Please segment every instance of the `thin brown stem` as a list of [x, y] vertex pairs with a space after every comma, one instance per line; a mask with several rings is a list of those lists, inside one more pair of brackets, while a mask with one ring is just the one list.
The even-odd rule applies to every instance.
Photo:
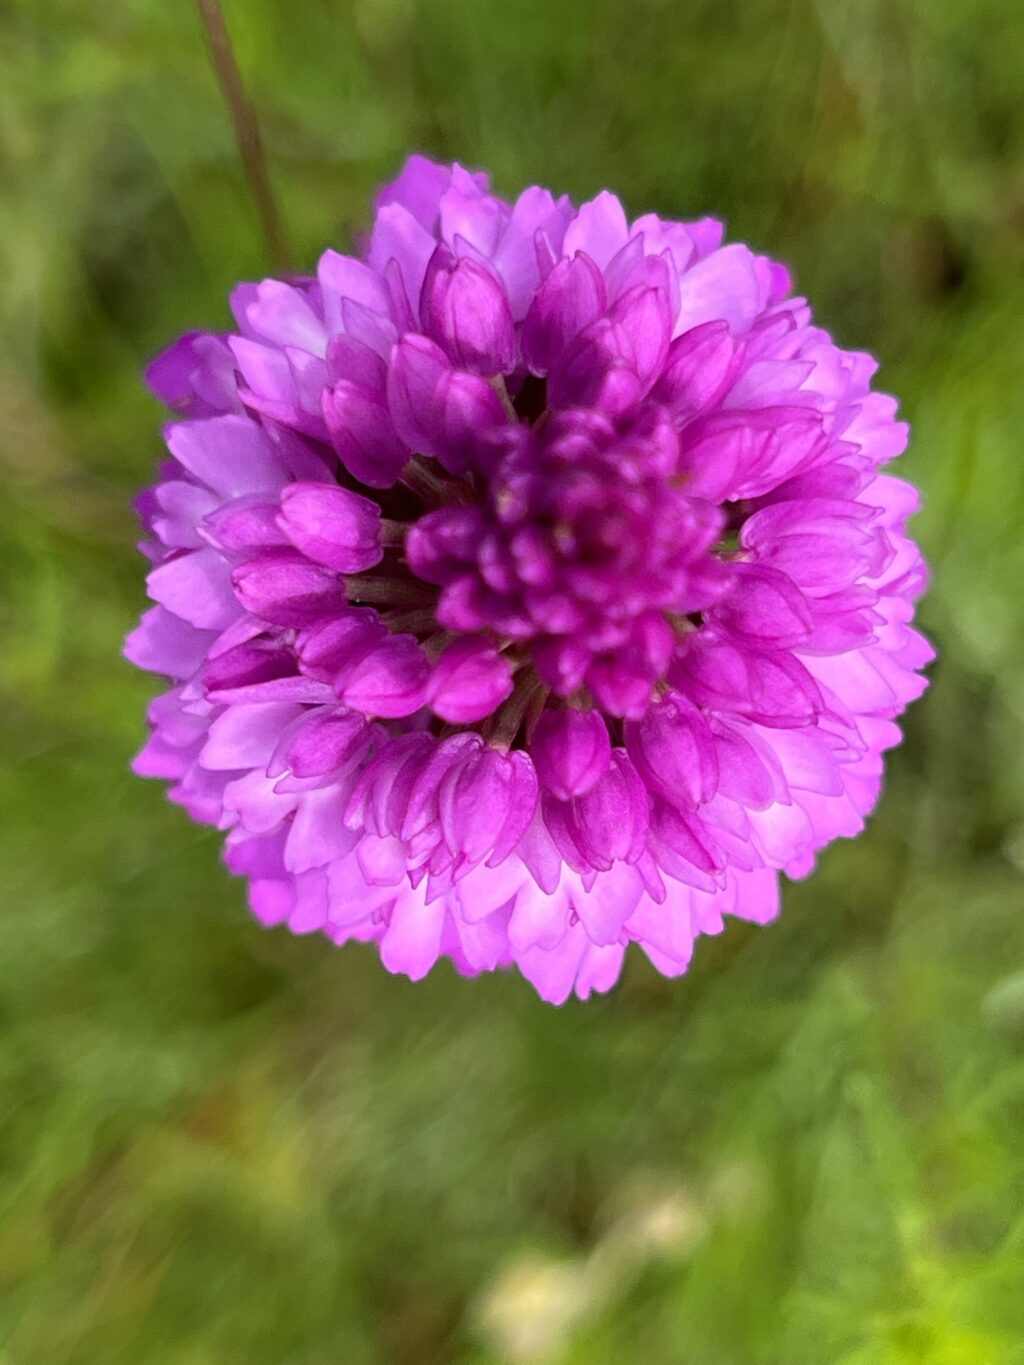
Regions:
[[665, 618], [672, 630], [679, 639], [684, 639], [698, 628], [700, 620], [694, 621], [691, 617], [675, 613], [666, 613]]
[[442, 631], [436, 631], [422, 642], [422, 646], [430, 662], [435, 662], [447, 646], [458, 637], [452, 632]]
[[287, 268], [288, 253], [281, 219], [271, 185], [263, 145], [255, 112], [246, 92], [219, 0], [196, 0], [213, 66], [231, 119], [247, 185], [256, 210], [272, 268], [282, 272]]
[[409, 528], [407, 523], [387, 518], [382, 518], [380, 524], [380, 539], [383, 547], [398, 547], [404, 544]]
[[426, 584], [409, 580], [368, 574], [364, 575], [344, 575], [343, 580], [346, 595], [350, 602], [397, 607], [410, 607], [423, 606], [436, 602], [437, 590]]
[[419, 457], [415, 456], [402, 468], [399, 478], [420, 500], [426, 507], [438, 507], [448, 504], [468, 501], [471, 495], [469, 488], [463, 483], [447, 479], [436, 473]]
[[511, 748], [527, 715], [538, 705], [542, 706], [549, 690], [532, 669], [524, 669], [517, 674], [512, 693], [497, 712], [489, 720], [483, 736], [491, 746], [506, 752]]
[[514, 425], [518, 423], [519, 419], [508, 392], [504, 376], [499, 375], [487, 380], [497, 394], [501, 402], [510, 423]]
[[532, 741], [533, 733], [547, 703], [551, 690], [547, 685], [541, 684], [533, 692], [529, 699], [524, 713], [523, 724], [524, 738], [528, 746]]
[[395, 633], [432, 634], [437, 630], [436, 615], [432, 607], [411, 607], [413, 608], [385, 611], [381, 616], [382, 623]]

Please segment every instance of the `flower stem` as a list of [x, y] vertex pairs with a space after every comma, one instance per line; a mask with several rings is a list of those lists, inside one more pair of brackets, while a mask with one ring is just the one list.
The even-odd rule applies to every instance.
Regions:
[[509, 421], [512, 425], [516, 425], [519, 419], [508, 392], [504, 376], [499, 374], [487, 381], [498, 395]]
[[466, 502], [470, 496], [470, 491], [465, 484], [447, 479], [435, 472], [419, 457], [413, 456], [403, 468], [400, 474], [400, 479], [420, 500], [426, 507], [437, 507], [454, 502]]
[[531, 730], [549, 691], [532, 668], [517, 673], [512, 693], [498, 711], [490, 718], [484, 731], [484, 737], [491, 746], [503, 752], [509, 752], [525, 720], [529, 723]]
[[245, 177], [257, 214], [271, 266], [280, 272], [287, 267], [288, 252], [280, 216], [270, 182], [262, 141], [255, 113], [244, 86], [219, 0], [196, 0], [212, 62], [232, 123]]
[[411, 580], [374, 575], [343, 575], [343, 581], [346, 595], [352, 603], [382, 605], [396, 607], [415, 607], [436, 604], [437, 589], [426, 584]]
[[[381, 615], [382, 622], [391, 631], [397, 633], [411, 633], [415, 635], [428, 635], [441, 641], [436, 650], [439, 654], [444, 644], [454, 637], [437, 635], [437, 624], [435, 612], [432, 607], [415, 607], [403, 608], [384, 611]], [[423, 642], [429, 656], [431, 639]]]
[[409, 528], [407, 523], [382, 517], [380, 525], [380, 539], [383, 547], [397, 547], [403, 545]]

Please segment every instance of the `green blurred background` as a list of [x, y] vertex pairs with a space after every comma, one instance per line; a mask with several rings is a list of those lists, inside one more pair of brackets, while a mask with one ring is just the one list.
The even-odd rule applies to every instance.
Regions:
[[0, 521], [4, 767], [0, 787], [0, 1362], [4, 1365], [563, 1365], [1007, 1365], [1024, 1361], [1024, 384], [1024, 12], [1015, 0], [241, 0], [224, 6], [263, 132], [294, 265], [353, 239], [373, 188], [412, 148], [491, 167], [502, 192], [536, 180], [581, 197], [614, 186], [634, 212], [725, 216], [731, 233], [785, 260], [843, 344], [874, 350], [915, 431], [901, 471], [925, 488], [917, 526], [936, 574], [922, 620], [942, 651], [867, 835], [830, 851], [813, 881], [788, 888], [781, 922], [705, 941], [689, 978], [667, 983], [636, 961], [611, 997], [552, 1010], [512, 976], [461, 982], [444, 966], [419, 986], [386, 976], [372, 952], [260, 931], [218, 863], [217, 841], [126, 771], [155, 683], [120, 662], [120, 641], [144, 603], [131, 500], [158, 458], [160, 412], [138, 384], [143, 361], [183, 328], [226, 325], [228, 286], [270, 269], [193, 7], [154, 0], [6, 0], [0, 16]]

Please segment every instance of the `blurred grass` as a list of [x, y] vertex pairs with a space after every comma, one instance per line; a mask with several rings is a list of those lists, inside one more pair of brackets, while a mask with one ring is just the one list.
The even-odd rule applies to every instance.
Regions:
[[636, 962], [611, 998], [553, 1011], [511, 977], [459, 983], [445, 968], [417, 987], [385, 975], [370, 952], [259, 932], [217, 864], [217, 843], [125, 771], [153, 685], [118, 661], [119, 641], [143, 603], [130, 500], [157, 458], [160, 415], [137, 383], [143, 359], [183, 328], [225, 324], [227, 287], [267, 266], [193, 10], [152, 0], [8, 0], [0, 18], [0, 533], [4, 767], [0, 784], [0, 1361], [5, 1365], [464, 1365], [532, 1360], [579, 1365], [1013, 1365], [1024, 1360], [1024, 490], [1020, 446], [1024, 420], [1024, 16], [1015, 0], [562, 0], [236, 0], [225, 7], [263, 127], [296, 266], [359, 228], [372, 187], [413, 147], [491, 167], [506, 192], [534, 179], [584, 196], [609, 183], [635, 211], [725, 215], [733, 233], [791, 262], [819, 315], [846, 344], [875, 350], [916, 431], [903, 471], [926, 490], [917, 527], [937, 575], [923, 618], [942, 653], [867, 837], [830, 851], [813, 881], [789, 888], [780, 924], [705, 943], [689, 978], [668, 984]]

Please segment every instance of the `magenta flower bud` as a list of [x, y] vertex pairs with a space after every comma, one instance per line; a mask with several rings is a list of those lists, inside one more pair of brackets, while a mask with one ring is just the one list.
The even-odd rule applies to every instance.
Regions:
[[438, 599], [437, 614], [438, 623], [447, 630], [459, 632], [475, 632], [485, 627], [488, 623], [486, 591], [473, 573], [467, 573], [446, 584]]
[[380, 355], [370, 347], [345, 334], [331, 336], [328, 345], [326, 359], [328, 382], [331, 386], [341, 381], [347, 381], [375, 394], [380, 394], [385, 387], [387, 371], [386, 364]]
[[551, 401], [557, 406], [595, 406], [614, 415], [624, 413], [642, 398], [658, 375], [667, 355], [671, 333], [671, 316], [668, 295], [663, 289], [640, 285], [629, 290], [616, 300], [608, 312], [582, 331], [566, 349], [551, 376]]
[[306, 714], [299, 727], [290, 731], [284, 744], [276, 750], [268, 769], [272, 776], [289, 770], [297, 779], [321, 776], [341, 768], [355, 753], [368, 734], [369, 727], [363, 713], [332, 707]]
[[429, 660], [412, 635], [394, 635], [387, 637], [364, 653], [348, 661], [335, 680], [335, 689], [339, 697], [347, 706], [365, 713], [386, 718], [398, 718], [411, 715], [425, 704], [427, 683], [430, 672]]
[[653, 684], [665, 674], [673, 653], [675, 641], [671, 628], [663, 618], [651, 614], [640, 618], [632, 623], [615, 652], [599, 656], [586, 672], [586, 682], [605, 709], [612, 715], [629, 717], [642, 715], [649, 706]]
[[553, 407], [594, 408], [615, 417], [625, 414], [637, 403], [642, 393], [642, 384], [632, 364], [631, 348], [607, 316], [603, 316], [579, 333], [565, 349], [549, 376], [548, 396]]
[[608, 302], [613, 303], [634, 288], [641, 287], [660, 290], [669, 302], [669, 317], [674, 318], [678, 308], [678, 278], [674, 269], [671, 250], [666, 250], [659, 254], [651, 254], [644, 232], [637, 232], [608, 264], [604, 273]]
[[453, 369], [451, 361], [441, 347], [427, 337], [411, 334], [403, 337], [392, 350], [387, 379], [387, 399], [391, 415], [399, 434], [409, 448], [422, 454], [434, 454], [441, 443], [442, 432], [441, 415], [443, 406], [442, 383]]
[[265, 550], [288, 547], [289, 541], [277, 522], [278, 505], [262, 500], [262, 495], [255, 495], [225, 505], [204, 518], [200, 533], [204, 538], [229, 554], [253, 557]]
[[493, 864], [502, 862], [518, 843], [530, 822], [536, 807], [538, 790], [534, 766], [522, 751], [504, 754], [486, 745], [473, 751], [468, 751], [463, 761], [448, 773], [438, 789], [438, 810], [441, 832], [450, 854], [471, 864], [484, 859]]
[[642, 854], [649, 824], [650, 799], [644, 785], [626, 754], [620, 750], [614, 750], [606, 773], [585, 793], [571, 802], [549, 801], [544, 808], [552, 836], [570, 865], [581, 871], [591, 868], [607, 871], [618, 861], [634, 863]]
[[396, 432], [383, 395], [343, 379], [324, 392], [322, 401], [324, 418], [336, 452], [350, 474], [371, 488], [391, 487], [408, 458], [409, 452]]
[[725, 322], [707, 322], [677, 337], [670, 346], [665, 367], [654, 391], [654, 397], [668, 406], [679, 422], [688, 421], [709, 409], [726, 390], [735, 374], [739, 353]]
[[783, 728], [798, 728], [811, 724], [824, 709], [824, 701], [811, 673], [795, 656], [785, 651], [753, 652], [725, 637], [717, 638], [710, 634], [691, 637], [675, 671], [671, 676], [673, 683], [683, 689], [695, 700], [724, 712], [743, 716], [765, 726]]
[[642, 284], [630, 289], [618, 298], [607, 315], [618, 336], [622, 355], [627, 359], [645, 391], [649, 388], [660, 372], [667, 356], [670, 344], [672, 319], [668, 295], [665, 289]]
[[607, 770], [611, 756], [611, 746], [606, 724], [600, 712], [567, 708], [560, 710], [545, 710], [533, 732], [532, 750], [540, 781], [553, 796], [564, 801], [583, 795], [591, 789]]
[[725, 626], [729, 631], [756, 646], [779, 648], [793, 647], [805, 642], [814, 628], [814, 618], [809, 604], [793, 580], [783, 572], [769, 566], [739, 563], [733, 566], [733, 580], [729, 594], [709, 612], [709, 618]]
[[202, 671], [202, 679], [205, 691], [210, 694], [266, 682], [294, 674], [295, 662], [291, 652], [282, 645], [270, 640], [256, 640], [239, 644], [208, 660]]
[[509, 372], [515, 364], [515, 340], [513, 319], [506, 294], [496, 275], [472, 257], [456, 258], [446, 245], [439, 245], [428, 266], [420, 302], [420, 310], [425, 333], [445, 348], [457, 367], [488, 376]]
[[524, 360], [536, 375], [545, 376], [558, 361], [568, 345], [580, 331], [598, 318], [605, 308], [605, 282], [600, 270], [584, 252], [556, 264], [536, 294], [523, 324], [522, 345]]
[[479, 376], [454, 369], [445, 353], [427, 337], [410, 335], [402, 338], [393, 351], [388, 380], [388, 400], [397, 431], [409, 447], [419, 453], [434, 456], [452, 473], [461, 474], [473, 464], [480, 436], [490, 428], [499, 426], [507, 420], [500, 399], [491, 386]]
[[438, 799], [440, 787], [445, 777], [463, 762], [468, 754], [479, 752], [483, 745], [481, 735], [471, 732], [465, 732], [442, 739], [430, 748], [424, 761], [418, 767], [415, 779], [409, 791], [404, 813], [397, 831], [410, 848], [417, 848], [418, 854], [435, 848], [439, 821]]
[[460, 724], [478, 721], [493, 713], [510, 694], [513, 686], [511, 673], [507, 660], [501, 655], [493, 642], [483, 637], [467, 636], [455, 640], [441, 653], [434, 667], [426, 693], [426, 700], [436, 714], [449, 723]]
[[406, 558], [416, 575], [429, 583], [444, 584], [474, 565], [476, 549], [487, 525], [478, 508], [461, 506], [440, 509], [421, 518], [409, 532], [406, 542]]
[[820, 414], [813, 408], [794, 407], [760, 411], [723, 409], [695, 420], [683, 434], [679, 467], [691, 497], [717, 503], [723, 501], [730, 490], [737, 497], [756, 497], [815, 462], [828, 444]]
[[230, 576], [239, 602], [257, 617], [276, 625], [299, 628], [344, 608], [346, 601], [342, 583], [337, 574], [322, 566], [312, 563], [297, 552], [283, 550], [267, 553], [235, 569]]
[[548, 636], [539, 640], [534, 650], [537, 669], [543, 679], [558, 696], [568, 696], [580, 686], [592, 661], [592, 651], [580, 640], [572, 637]]
[[671, 693], [649, 709], [640, 720], [626, 721], [625, 733], [627, 751], [648, 788], [671, 803], [682, 803], [693, 810], [714, 796], [718, 783], [718, 765], [714, 736], [699, 710], [685, 697], [678, 693]]
[[379, 505], [371, 500], [336, 485], [313, 483], [296, 483], [283, 490], [278, 523], [293, 545], [311, 560], [342, 573], [357, 573], [378, 563], [383, 556], [380, 541], [381, 513]]
[[483, 860], [490, 866], [499, 866], [519, 843], [535, 814], [538, 790], [533, 762], [520, 750], [505, 754], [482, 742], [478, 735], [460, 734], [442, 741], [419, 767], [409, 792], [401, 834], [419, 863], [428, 867], [433, 875], [458, 881]]
[[461, 475], [474, 468], [489, 463], [487, 435], [507, 423], [506, 412], [496, 391], [488, 382], [477, 375], [454, 370], [443, 378], [439, 392], [441, 407], [441, 438], [438, 457], [450, 473]]
[[199, 332], [189, 332], [155, 358], [146, 369], [145, 380], [152, 392], [171, 409], [196, 418], [203, 418], [227, 411], [241, 411], [242, 405], [235, 392], [234, 379], [235, 364], [230, 349], [222, 338]]
[[295, 641], [295, 652], [304, 675], [322, 682], [333, 682], [341, 670], [385, 638], [386, 630], [373, 610], [363, 608], [349, 610], [332, 618], [319, 622], [300, 632]]
[[392, 744], [381, 746], [363, 769], [346, 803], [343, 818], [346, 827], [355, 830], [363, 830], [375, 836], [397, 836], [407, 818], [412, 792], [422, 769], [434, 756], [440, 746], [426, 732], [414, 731], [398, 736]]
[[684, 881], [694, 881], [702, 887], [711, 887], [709, 876], [720, 870], [718, 851], [707, 824], [696, 820], [678, 806], [655, 800], [650, 825], [652, 840], [658, 849], [659, 862], [669, 876]]

